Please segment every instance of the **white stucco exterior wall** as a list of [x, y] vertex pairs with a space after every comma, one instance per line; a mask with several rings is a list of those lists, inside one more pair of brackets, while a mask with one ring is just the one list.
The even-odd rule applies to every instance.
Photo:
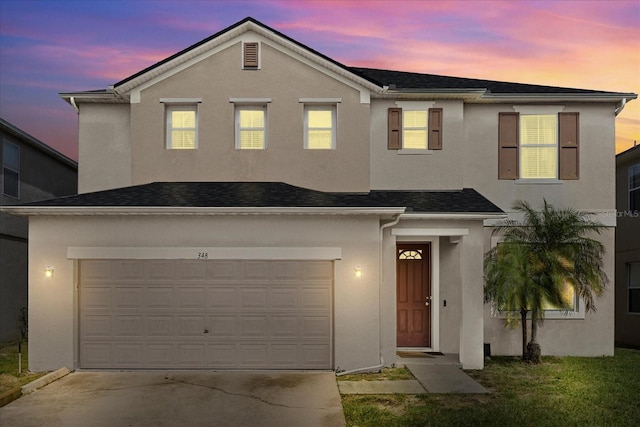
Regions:
[[130, 108], [128, 104], [98, 104], [84, 103], [80, 105], [79, 126], [78, 193], [84, 193], [128, 186], [132, 184], [131, 135]]
[[[345, 371], [379, 364], [379, 302], [378, 250], [379, 222], [377, 217], [347, 216], [303, 217], [299, 216], [245, 216], [237, 217], [185, 216], [175, 217], [161, 216], [51, 217], [37, 216], [31, 218], [30, 225], [29, 309], [30, 313], [30, 369], [37, 371], [53, 370], [63, 366], [77, 368], [77, 293], [75, 287], [74, 261], [67, 258], [67, 247], [340, 247], [343, 258], [335, 262], [334, 305], [334, 367]], [[52, 279], [44, 278], [44, 269], [48, 264], [56, 268]], [[354, 273], [356, 265], [362, 266], [363, 276], [357, 280]]]

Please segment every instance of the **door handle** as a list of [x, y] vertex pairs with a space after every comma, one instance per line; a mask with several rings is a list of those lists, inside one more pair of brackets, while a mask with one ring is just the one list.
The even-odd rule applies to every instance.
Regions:
[[429, 306], [429, 301], [426, 301], [425, 304], [425, 306]]
[[208, 329], [204, 329], [203, 333], [205, 334], [209, 333]]

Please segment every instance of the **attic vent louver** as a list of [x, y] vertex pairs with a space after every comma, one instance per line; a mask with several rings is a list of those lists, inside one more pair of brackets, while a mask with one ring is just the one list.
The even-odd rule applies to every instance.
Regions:
[[258, 42], [249, 42], [244, 44], [244, 68], [258, 68], [259, 46]]

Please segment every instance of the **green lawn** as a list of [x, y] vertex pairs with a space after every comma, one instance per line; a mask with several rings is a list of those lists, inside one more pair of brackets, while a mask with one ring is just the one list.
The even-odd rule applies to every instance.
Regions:
[[32, 373], [28, 371], [28, 345], [23, 342], [22, 349], [22, 372], [18, 374], [18, 344], [8, 345], [0, 348], [0, 393], [16, 387], [24, 385], [44, 375], [44, 373]]
[[488, 395], [425, 394], [416, 396], [396, 395], [371, 395], [367, 396], [343, 395], [342, 400], [348, 426], [515, 426], [519, 427], [534, 426], [636, 426], [640, 417], [640, 350], [616, 349], [614, 357], [589, 358], [573, 357], [543, 357], [543, 365], [526, 365], [516, 358], [492, 358], [482, 371], [468, 371], [469, 375], [491, 391]]

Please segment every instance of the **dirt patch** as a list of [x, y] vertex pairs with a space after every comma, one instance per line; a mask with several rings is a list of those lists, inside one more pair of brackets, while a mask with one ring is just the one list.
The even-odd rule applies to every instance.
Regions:
[[15, 376], [7, 374], [2, 373], [1, 375], [0, 373], [0, 391], [12, 389], [12, 388], [20, 386], [20, 382]]

